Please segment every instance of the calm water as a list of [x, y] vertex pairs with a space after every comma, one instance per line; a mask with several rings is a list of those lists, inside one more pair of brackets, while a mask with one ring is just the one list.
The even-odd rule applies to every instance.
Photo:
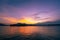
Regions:
[[18, 27], [14, 26], [16, 27], [10, 26], [0, 26], [0, 40], [60, 40], [60, 26], [22, 26]]

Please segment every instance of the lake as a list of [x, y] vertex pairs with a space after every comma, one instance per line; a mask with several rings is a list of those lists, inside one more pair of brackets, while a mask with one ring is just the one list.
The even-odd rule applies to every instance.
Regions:
[[0, 26], [0, 40], [60, 40], [60, 26], [19, 26], [21, 27], [17, 26]]

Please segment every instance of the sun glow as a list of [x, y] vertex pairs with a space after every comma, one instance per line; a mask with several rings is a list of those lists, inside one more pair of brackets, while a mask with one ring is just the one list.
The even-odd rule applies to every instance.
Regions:
[[35, 24], [36, 22], [34, 19], [26, 17], [23, 18], [18, 21], [18, 22], [22, 23], [31, 24]]
[[12, 23], [10, 24], [17, 23], [22, 23], [31, 24], [42, 23], [49, 21], [52, 21], [54, 19], [43, 19], [37, 20], [31, 17], [23, 17], [19, 19], [12, 17], [2, 17], [3, 19], [7, 21], [7, 23]]

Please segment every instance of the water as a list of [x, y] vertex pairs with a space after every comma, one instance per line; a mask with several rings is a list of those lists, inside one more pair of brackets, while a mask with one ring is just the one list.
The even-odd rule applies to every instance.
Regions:
[[13, 26], [0, 26], [0, 40], [60, 40], [60, 26], [19, 26], [21, 27]]

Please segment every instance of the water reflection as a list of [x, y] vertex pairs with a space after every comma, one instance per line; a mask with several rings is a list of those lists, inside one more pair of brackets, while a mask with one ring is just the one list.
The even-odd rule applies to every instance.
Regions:
[[60, 37], [60, 36], [57, 35], [60, 35], [60, 28], [59, 30], [60, 27], [54, 27], [50, 26], [52, 27], [48, 26], [50, 27], [44, 26], [25, 26], [15, 27], [11, 27], [5, 26], [7, 27], [0, 27], [0, 36], [2, 37], [6, 37], [4, 36], [8, 37], [17, 36], [15, 35], [27, 37], [30, 36], [35, 37], [37, 35], [44, 37], [48, 36], [52, 37], [56, 37], [54, 38], [59, 37]]
[[38, 27], [28, 26], [26, 27], [20, 27], [18, 31], [20, 32], [18, 33], [21, 33], [23, 35], [30, 35], [34, 33], [38, 32]]

